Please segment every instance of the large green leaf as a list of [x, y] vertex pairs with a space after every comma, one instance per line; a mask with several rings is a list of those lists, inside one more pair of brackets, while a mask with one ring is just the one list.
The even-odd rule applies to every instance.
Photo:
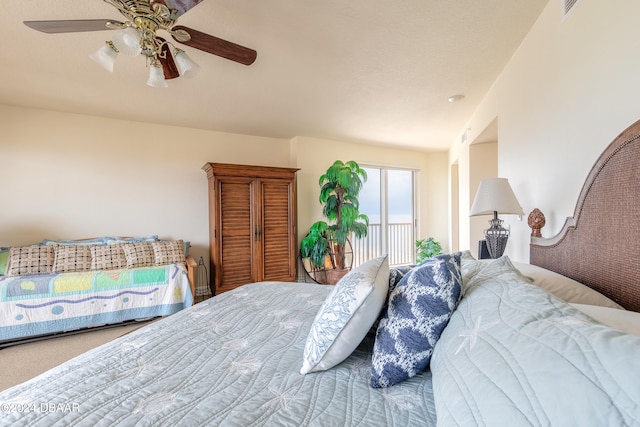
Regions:
[[318, 221], [312, 225], [306, 237], [302, 239], [300, 249], [302, 258], [308, 258], [317, 266], [323, 266], [325, 257], [329, 252], [329, 243], [326, 235], [328, 227], [327, 223], [323, 221]]

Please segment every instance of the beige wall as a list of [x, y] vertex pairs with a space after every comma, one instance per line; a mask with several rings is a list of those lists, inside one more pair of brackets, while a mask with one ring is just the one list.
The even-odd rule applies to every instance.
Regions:
[[208, 203], [206, 174], [200, 168], [207, 162], [244, 163], [259, 165], [289, 166], [289, 141], [283, 140], [154, 125], [38, 110], [0, 106], [0, 155], [2, 159], [0, 178], [5, 183], [0, 214], [0, 246], [34, 243], [44, 239], [70, 239], [106, 235], [136, 236], [158, 234], [163, 238], [188, 240], [192, 242], [192, 255], [208, 257]]
[[[566, 217], [572, 215], [579, 192], [589, 170], [601, 152], [621, 131], [640, 118], [640, 103], [636, 102], [640, 89], [640, 39], [637, 35], [637, 18], [640, 14], [640, 4], [637, 0], [597, 1], [582, 1], [566, 21], [562, 20], [562, 0], [551, 0], [534, 26], [465, 127], [469, 129], [470, 142], [498, 117], [498, 175], [508, 179], [525, 212], [524, 220], [519, 222], [516, 216], [505, 216], [505, 223], [511, 226], [512, 234], [506, 252], [515, 259], [526, 261], [529, 256], [528, 245], [530, 232], [525, 216], [536, 206], [547, 216], [547, 225], [542, 231], [547, 238], [559, 231]], [[459, 162], [461, 187], [468, 187], [468, 172], [461, 170], [468, 166], [469, 144], [452, 143], [449, 155], [449, 163]], [[468, 208], [462, 193], [460, 202], [461, 223]]]
[[304, 138], [286, 140], [156, 125], [0, 105], [0, 156], [2, 163], [0, 178], [5, 185], [0, 210], [0, 246], [29, 244], [45, 239], [71, 239], [105, 235], [136, 236], [158, 234], [163, 238], [191, 240], [193, 256], [208, 259], [208, 200], [206, 175], [200, 168], [207, 162], [233, 163], [301, 168], [298, 177], [298, 220], [304, 229], [321, 216], [317, 182], [319, 177], [336, 158], [363, 162], [420, 169], [422, 233], [447, 241], [447, 153], [430, 153], [366, 146], [342, 142]]
[[[491, 142], [489, 143], [472, 143], [469, 148], [469, 210], [473, 203], [478, 188], [480, 183], [483, 179], [498, 177], [498, 146], [497, 142]], [[490, 215], [485, 215], [470, 217], [467, 210], [465, 217], [469, 224], [469, 233], [470, 239], [468, 245], [473, 255], [477, 257], [478, 247], [478, 241], [484, 240], [484, 230], [490, 226], [488, 222], [493, 217]]]
[[428, 153], [427, 158], [427, 168], [420, 173], [423, 175], [423, 185], [420, 189], [422, 220], [424, 224], [417, 236], [421, 239], [432, 236], [442, 244], [443, 251], [447, 252], [453, 250], [449, 243], [448, 234], [450, 226], [450, 218], [448, 214], [448, 175], [449, 171], [447, 162], [448, 156], [446, 152], [441, 152], [437, 153]]
[[460, 220], [461, 216], [460, 207], [460, 189], [459, 166], [458, 161], [455, 161], [449, 165], [449, 198], [450, 228], [449, 240], [450, 244], [450, 251], [459, 251], [461, 246], [460, 241]]

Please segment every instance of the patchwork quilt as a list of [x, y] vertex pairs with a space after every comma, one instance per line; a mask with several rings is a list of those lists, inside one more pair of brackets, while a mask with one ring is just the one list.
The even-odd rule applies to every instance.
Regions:
[[192, 297], [185, 267], [181, 264], [170, 264], [161, 266], [127, 269], [10, 277], [0, 280], [0, 342], [14, 339], [58, 332], [69, 331], [81, 328], [121, 322], [127, 320], [169, 315], [191, 305]]

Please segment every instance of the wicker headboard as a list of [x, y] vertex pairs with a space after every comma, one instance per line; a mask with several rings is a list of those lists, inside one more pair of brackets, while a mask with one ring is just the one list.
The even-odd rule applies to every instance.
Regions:
[[530, 262], [576, 280], [600, 292], [629, 310], [640, 311], [640, 120], [623, 132], [608, 146], [593, 166], [580, 193], [573, 217], [568, 218], [559, 234], [552, 238], [531, 237]]

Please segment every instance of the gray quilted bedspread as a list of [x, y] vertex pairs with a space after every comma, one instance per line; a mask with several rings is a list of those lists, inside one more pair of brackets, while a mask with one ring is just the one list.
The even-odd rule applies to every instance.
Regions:
[[436, 346], [431, 361], [434, 394], [438, 417], [438, 426], [485, 426], [489, 427], [540, 426], [612, 427], [640, 425], [640, 338], [602, 325], [531, 283], [515, 269], [507, 258], [501, 258], [486, 266], [468, 281], [463, 298]]
[[206, 301], [149, 325], [61, 365], [30, 381], [0, 393], [0, 426], [133, 426], [403, 426], [435, 426], [435, 413], [430, 372], [388, 389], [370, 388], [371, 343], [365, 340], [347, 360], [329, 371], [304, 375], [300, 374], [304, 344], [313, 319], [330, 288], [322, 285], [269, 282], [245, 286]]

